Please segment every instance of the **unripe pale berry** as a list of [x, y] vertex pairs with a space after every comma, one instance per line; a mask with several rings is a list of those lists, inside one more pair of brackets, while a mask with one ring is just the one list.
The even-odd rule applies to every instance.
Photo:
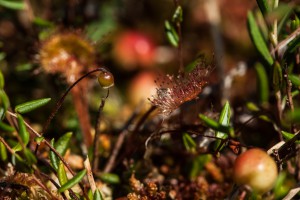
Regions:
[[101, 87], [105, 89], [107, 89], [113, 86], [114, 84], [114, 78], [112, 74], [108, 71], [100, 71], [99, 75], [98, 76], [98, 81]]
[[278, 175], [277, 166], [275, 162], [266, 152], [262, 150], [257, 148], [253, 148], [245, 152], [238, 156], [235, 162], [233, 171], [234, 175], [234, 180], [237, 184], [242, 185], [247, 185], [251, 187], [255, 192], [259, 193], [263, 193], [267, 192], [272, 189], [276, 180]]

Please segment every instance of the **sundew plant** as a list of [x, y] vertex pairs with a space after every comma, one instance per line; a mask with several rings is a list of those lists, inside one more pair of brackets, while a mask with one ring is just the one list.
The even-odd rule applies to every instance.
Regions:
[[267, 0], [246, 1], [222, 0], [201, 1], [197, 0], [94, 1], [0, 0], [0, 199], [29, 199], [126, 200], [242, 199], [299, 199], [300, 164], [299, 160], [300, 122], [299, 90], [300, 86], [300, 57], [299, 52], [300, 36], [299, 1]]

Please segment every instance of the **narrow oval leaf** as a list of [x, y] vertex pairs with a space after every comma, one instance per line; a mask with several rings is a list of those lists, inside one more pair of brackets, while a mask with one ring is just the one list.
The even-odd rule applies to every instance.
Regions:
[[27, 164], [31, 166], [32, 164], [36, 164], [37, 162], [36, 156], [27, 148], [24, 149], [24, 153], [27, 163]]
[[273, 84], [273, 87], [275, 91], [279, 91], [281, 89], [283, 80], [282, 71], [282, 69], [279, 63], [276, 61], [273, 67], [273, 80], [272, 78], [273, 82], [272, 80]]
[[103, 181], [107, 183], [113, 184], [117, 184], [120, 183], [120, 179], [118, 175], [117, 174], [109, 173], [102, 173], [99, 178]]
[[256, 71], [257, 75], [257, 82], [259, 98], [261, 104], [263, 105], [268, 103], [269, 97], [269, 90], [268, 79], [267, 74], [263, 66], [259, 63], [258, 62], [255, 66]]
[[225, 126], [214, 120], [202, 114], [199, 114], [199, 117], [205, 124], [207, 126], [210, 128], [211, 128], [216, 131], [225, 132], [223, 133], [231, 134], [233, 130], [232, 129], [231, 127], [227, 126]]
[[[284, 139], [289, 140], [291, 139], [296, 135], [285, 131], [281, 131], [282, 135], [284, 138]], [[294, 143], [299, 144], [300, 144], [300, 140], [298, 140]]]
[[82, 180], [86, 173], [86, 169], [83, 170], [79, 172], [72, 178], [66, 183], [59, 188], [58, 191], [60, 193], [65, 191], [66, 190], [71, 188]]
[[[223, 107], [220, 114], [219, 120], [219, 124], [223, 125], [224, 126], [228, 126], [229, 128], [231, 115], [231, 110], [230, 105], [228, 101], [227, 100]], [[221, 131], [217, 131], [216, 133], [216, 137], [219, 138], [226, 139], [228, 137], [228, 133], [225, 133]], [[223, 147], [219, 147], [221, 143], [220, 139], [219, 141], [218, 139], [215, 144], [215, 150], [218, 150], [216, 149], [222, 150]]]
[[174, 47], [178, 47], [179, 39], [179, 37], [175, 29], [169, 22], [170, 21], [165, 21], [165, 30], [167, 38], [171, 45], [176, 46]]
[[5, 146], [1, 141], [0, 143], [0, 157], [2, 161], [6, 161], [7, 159], [7, 151]]
[[0, 130], [8, 132], [12, 132], [16, 130], [11, 126], [7, 124], [0, 121]]
[[26, 127], [23, 117], [19, 114], [17, 114], [18, 128], [19, 128], [18, 132], [25, 146], [28, 144], [30, 137], [30, 135], [26, 128]]
[[[50, 160], [51, 164], [56, 171], [58, 170], [59, 160], [59, 159], [52, 150], [50, 150], [49, 155]], [[50, 142], [51, 146], [53, 146], [55, 149], [54, 144], [54, 140], [53, 138]]]
[[68, 182], [67, 174], [66, 173], [63, 162], [61, 161], [60, 160], [57, 172], [57, 174], [60, 185], [63, 185]]
[[263, 15], [264, 15], [269, 12], [269, 5], [267, 0], [256, 0], [259, 7]]
[[22, 1], [18, 1], [4, 0], [0, 0], [0, 6], [2, 6], [10, 9], [17, 10], [21, 10], [25, 8], [25, 3]]
[[42, 106], [43, 106], [48, 103], [51, 99], [52, 98], [42, 98], [44, 99], [40, 99], [27, 102], [16, 106], [15, 108], [15, 112], [22, 114], [27, 113]]
[[187, 151], [194, 151], [196, 147], [196, 143], [190, 135], [186, 133], [185, 134], [184, 132], [182, 136], [184, 145]]
[[248, 24], [249, 33], [252, 41], [254, 45], [258, 51], [264, 59], [269, 65], [270, 66], [272, 66], [273, 62], [273, 59], [271, 55], [264, 39], [255, 20], [253, 13], [250, 11], [249, 10], [247, 18]]
[[96, 189], [96, 191], [95, 191], [93, 196], [93, 200], [104, 200], [104, 199], [100, 191], [98, 190], [100, 189]]
[[1, 70], [0, 71], [0, 89], [4, 89], [4, 86], [5, 82], [3, 74]]
[[54, 146], [56, 150], [60, 155], [64, 156], [69, 145], [71, 137], [72, 137], [72, 132], [69, 132], [65, 134], [59, 138], [57, 142], [55, 142]]
[[173, 15], [172, 20], [174, 23], [178, 23], [182, 22], [183, 18], [182, 15], [182, 7], [181, 6], [177, 6], [177, 7]]
[[293, 83], [292, 84], [297, 86], [298, 88], [300, 85], [300, 77], [294, 74], [289, 74], [291, 75], [288, 75], [289, 80]]
[[9, 99], [4, 90], [0, 89], [0, 119], [3, 119], [8, 108], [9, 108], [10, 104]]
[[200, 119], [203, 120], [206, 125], [211, 128], [215, 130], [217, 130], [219, 127], [219, 123], [216, 121], [202, 114], [199, 114]]

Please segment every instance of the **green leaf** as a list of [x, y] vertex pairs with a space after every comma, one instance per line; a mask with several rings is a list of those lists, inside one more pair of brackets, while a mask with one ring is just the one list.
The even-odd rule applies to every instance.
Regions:
[[[64, 156], [68, 148], [70, 141], [70, 140], [72, 136], [72, 132], [68, 132], [59, 138], [57, 142], [54, 143], [54, 139], [51, 140], [51, 144], [55, 149], [61, 156]], [[51, 163], [55, 170], [58, 170], [59, 160], [59, 159], [52, 150], [51, 152], [50, 150], [50, 159]]]
[[7, 159], [7, 151], [5, 146], [1, 141], [0, 143], [0, 157], [2, 161], [6, 161]]
[[190, 135], [186, 133], [183, 133], [182, 137], [184, 145], [187, 151], [191, 151], [189, 152], [195, 151], [196, 147], [196, 143]]
[[7, 132], [12, 132], [16, 130], [11, 126], [7, 124], [0, 121], [0, 130]]
[[30, 135], [28, 131], [27, 130], [23, 117], [19, 114], [17, 114], [18, 128], [18, 132], [25, 146], [28, 144], [30, 137]]
[[291, 41], [288, 43], [287, 48], [284, 53], [284, 58], [287, 54], [291, 54], [293, 53], [297, 50], [300, 45], [300, 36], [295, 37], [292, 41]]
[[250, 11], [249, 10], [247, 18], [249, 33], [252, 41], [254, 45], [258, 51], [264, 59], [268, 64], [270, 66], [272, 66], [273, 62], [273, 59], [270, 53], [266, 43], [261, 33], [257, 24], [256, 23], [253, 13]]
[[35, 17], [33, 21], [33, 23], [39, 26], [48, 27], [52, 27], [55, 25], [53, 23], [49, 21], [42, 18], [36, 17]]
[[274, 63], [273, 70], [273, 76], [272, 80], [273, 84], [273, 87], [275, 91], [279, 91], [281, 89], [283, 81], [282, 70], [282, 69], [279, 63], [277, 61]]
[[63, 185], [68, 182], [68, 180], [64, 165], [62, 161], [60, 161], [59, 164], [57, 172], [57, 174], [60, 185]]
[[214, 120], [202, 114], [199, 114], [200, 119], [204, 122], [206, 126], [209, 126], [207, 127], [214, 129], [212, 130], [218, 131], [229, 134], [232, 134], [232, 130], [233, 131], [231, 127], [227, 126], [225, 126]]
[[43, 106], [48, 103], [51, 99], [52, 98], [42, 98], [44, 99], [40, 99], [27, 102], [16, 106], [15, 108], [15, 112], [22, 114], [29, 112], [42, 106]]
[[34, 140], [39, 146], [44, 140], [44, 137], [42, 136], [40, 137], [35, 137]]
[[[59, 159], [56, 155], [52, 150], [50, 150], [49, 155], [50, 160], [51, 164], [56, 171], [58, 170], [59, 163]], [[51, 146], [53, 146], [55, 149], [54, 144], [54, 137], [50, 142]]]
[[2, 120], [5, 116], [6, 112], [10, 105], [9, 99], [4, 90], [0, 89], [0, 119]]
[[[296, 135], [285, 131], [281, 131], [282, 135], [284, 138], [284, 139], [289, 140], [291, 139]], [[298, 140], [294, 143], [299, 144], [300, 144], [300, 140]]]
[[58, 191], [60, 193], [65, 191], [66, 190], [71, 188], [82, 180], [86, 173], [86, 169], [83, 170], [79, 172], [72, 178], [66, 183], [59, 188]]
[[56, 141], [54, 146], [56, 150], [60, 155], [64, 156], [69, 145], [71, 137], [72, 137], [72, 132], [67, 132], [67, 133], [60, 137], [57, 142]]
[[[220, 114], [219, 120], [219, 124], [229, 127], [230, 123], [231, 114], [231, 110], [230, 105], [228, 101], [226, 101], [225, 105], [224, 105]], [[216, 135], [217, 139], [218, 138], [226, 139], [228, 137], [228, 133], [220, 131], [217, 131], [215, 135]], [[223, 147], [219, 147], [222, 141], [218, 140], [217, 140], [215, 144], [214, 149], [217, 150], [217, 149], [222, 150]]]
[[191, 168], [189, 170], [189, 177], [192, 179], [196, 178], [203, 170], [204, 166], [209, 162], [211, 161], [212, 157], [212, 155], [208, 154], [204, 155], [199, 155], [193, 159], [191, 166]]
[[4, 89], [4, 86], [5, 82], [3, 74], [1, 70], [0, 71], [0, 89]]
[[257, 112], [261, 110], [260, 109], [257, 105], [252, 102], [247, 102], [246, 106], [249, 110], [253, 112]]
[[298, 88], [300, 85], [300, 77], [297, 75], [293, 74], [289, 74], [288, 76], [289, 80], [293, 83], [292, 84], [297, 86]]
[[175, 29], [169, 22], [169, 21], [166, 20], [165, 23], [165, 30], [167, 38], [171, 45], [175, 46], [173, 47], [178, 47], [179, 39], [179, 37]]
[[258, 88], [259, 100], [262, 105], [267, 104], [268, 104], [269, 96], [269, 90], [268, 79], [267, 74], [263, 66], [259, 63], [258, 62], [255, 66], [256, 71], [257, 75], [257, 84]]
[[93, 200], [104, 200], [104, 199], [100, 191], [98, 190], [100, 189], [96, 189], [93, 196]]
[[118, 175], [117, 174], [109, 173], [101, 173], [99, 177], [101, 180], [107, 183], [113, 184], [117, 184], [120, 183], [120, 179]]
[[14, 147], [11, 149], [15, 152], [17, 152], [22, 150], [23, 149], [21, 144], [20, 143], [16, 143]]
[[28, 165], [29, 164], [30, 165], [35, 164], [37, 163], [37, 159], [35, 155], [31, 152], [32, 151], [27, 148], [25, 148], [24, 150], [24, 154]]
[[269, 10], [269, 5], [267, 0], [256, 0], [261, 12], [262, 12], [263, 16], [264, 15], [269, 12], [270, 8]]
[[300, 108], [295, 108], [293, 112], [289, 112], [287, 116], [288, 116], [288, 119], [292, 120], [294, 122], [300, 122]]
[[0, 6], [2, 6], [10, 9], [19, 10], [25, 9], [25, 3], [22, 1], [5, 0], [4, 0], [0, 0]]
[[179, 23], [183, 21], [182, 7], [181, 6], [177, 6], [177, 7], [173, 15], [172, 20], [174, 23]]

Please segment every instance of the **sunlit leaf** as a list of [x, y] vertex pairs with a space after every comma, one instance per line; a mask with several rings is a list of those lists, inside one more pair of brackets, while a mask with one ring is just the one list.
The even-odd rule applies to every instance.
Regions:
[[66, 175], [65, 167], [62, 161], [60, 161], [59, 164], [57, 172], [57, 174], [60, 185], [63, 185], [68, 182], [67, 173]]
[[7, 0], [0, 0], [0, 6], [2, 6], [10, 9], [19, 10], [25, 9], [25, 2], [23, 1]]
[[[231, 114], [231, 110], [229, 102], [227, 101], [223, 107], [221, 112], [220, 115], [219, 120], [219, 124], [229, 127], [230, 123]], [[216, 137], [219, 138], [226, 139], [228, 137], [228, 133], [220, 131], [217, 131], [216, 133]], [[217, 140], [215, 144], [215, 148], [213, 149], [217, 150], [218, 149], [220, 150], [224, 147], [220, 147], [220, 145], [222, 141], [218, 140]]]
[[73, 177], [69, 180], [68, 181], [68, 182], [61, 186], [58, 190], [59, 193], [64, 192], [66, 190], [71, 188], [75, 185], [81, 181], [86, 174], [86, 169], [83, 170], [79, 172]]
[[174, 23], [178, 23], [182, 22], [183, 19], [182, 14], [183, 16], [182, 11], [182, 7], [180, 6], [178, 6], [175, 11], [173, 15], [172, 20]]
[[176, 46], [174, 47], [178, 47], [179, 39], [179, 37], [175, 29], [171, 24], [169, 21], [165, 21], [165, 30], [167, 38], [171, 45]]
[[40, 145], [42, 141], [43, 142], [44, 141], [44, 137], [40, 136], [42, 137], [35, 137], [34, 140], [38, 145]]
[[[51, 144], [55, 149], [61, 156], [64, 156], [68, 148], [70, 141], [70, 140], [72, 136], [72, 132], [68, 132], [59, 138], [57, 142], [54, 143], [54, 139], [51, 140]], [[52, 150], [51, 152], [50, 150], [50, 155], [49, 153], [51, 163], [55, 170], [58, 170], [59, 160], [59, 159]]]
[[23, 149], [21, 144], [20, 143], [16, 143], [14, 147], [11, 149], [15, 152], [17, 152], [22, 150]]
[[256, 112], [260, 111], [260, 109], [257, 105], [252, 102], [247, 102], [246, 107], [251, 111]]
[[52, 98], [42, 98], [44, 99], [40, 99], [31, 101], [24, 103], [21, 104], [16, 106], [15, 108], [15, 112], [22, 114], [26, 113], [38, 108], [47, 104], [51, 99]]
[[100, 191], [98, 190], [100, 189], [96, 189], [96, 191], [95, 191], [93, 196], [93, 200], [104, 200], [104, 199]]
[[[289, 140], [291, 139], [296, 135], [285, 131], [281, 131], [282, 135], [284, 138], [284, 139]], [[294, 143], [299, 144], [300, 144], [300, 140], [298, 140]]]
[[258, 51], [264, 59], [269, 65], [270, 66], [272, 66], [273, 62], [273, 59], [270, 53], [266, 43], [263, 37], [255, 20], [253, 13], [250, 10], [248, 13], [248, 27], [251, 39], [252, 39], [254, 45]]
[[214, 129], [212, 130], [223, 132], [229, 134], [233, 131], [231, 127], [227, 126], [225, 126], [214, 120], [202, 114], [199, 114], [200, 119], [204, 122], [206, 126], [209, 126], [207, 127]]
[[56, 150], [60, 155], [64, 156], [69, 145], [71, 137], [72, 137], [72, 132], [69, 132], [65, 134], [59, 138], [57, 142], [56, 141], [54, 146]]

